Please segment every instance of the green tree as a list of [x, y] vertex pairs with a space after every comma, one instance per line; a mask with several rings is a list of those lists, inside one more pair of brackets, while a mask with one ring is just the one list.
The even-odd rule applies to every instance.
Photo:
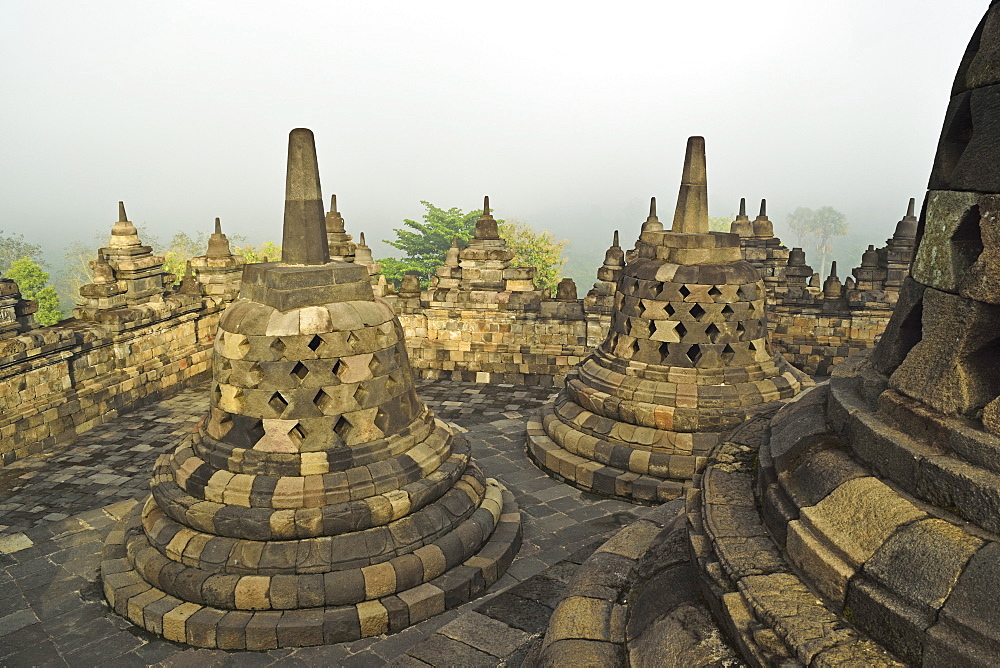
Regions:
[[395, 241], [382, 240], [405, 254], [402, 259], [388, 258], [378, 260], [382, 265], [382, 271], [386, 278], [398, 284], [407, 271], [418, 271], [422, 277], [421, 284], [425, 285], [436, 269], [443, 264], [445, 255], [452, 242], [453, 238], [457, 236], [461, 246], [474, 235], [476, 221], [482, 213], [481, 209], [464, 213], [460, 208], [441, 209], [426, 201], [420, 201], [427, 211], [422, 215], [423, 223], [408, 219], [404, 219], [403, 223], [405, 227], [393, 229], [397, 237]]
[[194, 238], [184, 232], [178, 232], [172, 237], [170, 245], [163, 255], [164, 259], [164, 271], [173, 274], [175, 278], [175, 284], [180, 282], [186, 271], [187, 262], [193, 257], [206, 254], [208, 235], [204, 232], [198, 232]]
[[846, 235], [849, 227], [844, 214], [830, 206], [825, 206], [815, 210], [804, 207], [799, 207], [788, 216], [786, 220], [790, 228], [797, 238], [799, 247], [805, 248], [808, 246], [820, 254], [820, 263], [817, 269], [821, 276], [825, 274], [826, 270], [827, 259], [833, 252], [833, 238]]
[[31, 258], [40, 263], [41, 249], [39, 245], [26, 242], [21, 234], [6, 234], [0, 229], [0, 274], [6, 273], [15, 261], [25, 257]]
[[731, 224], [736, 216], [734, 214], [729, 217], [708, 217], [710, 231], [729, 232], [731, 228]]
[[7, 277], [13, 280], [17, 283], [22, 296], [26, 299], [38, 301], [38, 309], [35, 315], [36, 322], [43, 326], [52, 325], [62, 320], [64, 316], [59, 307], [60, 303], [59, 297], [54, 287], [48, 285], [49, 274], [45, 271], [34, 261], [29, 257], [25, 256], [20, 259], [14, 261], [5, 273]]
[[[421, 284], [425, 286], [437, 268], [443, 264], [446, 253], [456, 236], [461, 247], [475, 234], [476, 221], [483, 214], [481, 209], [464, 212], [456, 207], [444, 210], [426, 201], [420, 201], [426, 209], [422, 222], [407, 219], [403, 221], [405, 228], [394, 229], [397, 240], [384, 242], [404, 252], [405, 256], [401, 259], [391, 257], [378, 260], [387, 279], [398, 284], [408, 271], [418, 271], [421, 276]], [[513, 261], [514, 266], [531, 266], [536, 268], [535, 287], [552, 293], [558, 283], [562, 266], [565, 261], [561, 254], [567, 242], [556, 240], [550, 231], [537, 232], [526, 223], [512, 219], [510, 222], [497, 218], [498, 230], [515, 254]]]
[[281, 259], [282, 247], [270, 241], [267, 241], [258, 246], [247, 244], [238, 247], [233, 246], [231, 251], [235, 254], [241, 255], [247, 263], [258, 263], [279, 261]]
[[530, 225], [515, 219], [497, 222], [500, 236], [506, 240], [508, 246], [515, 254], [512, 264], [516, 266], [536, 268], [534, 284], [537, 289], [545, 291], [549, 296], [553, 296], [560, 279], [562, 267], [566, 260], [562, 256], [562, 252], [568, 240], [557, 241], [552, 233], [547, 230], [536, 232]]

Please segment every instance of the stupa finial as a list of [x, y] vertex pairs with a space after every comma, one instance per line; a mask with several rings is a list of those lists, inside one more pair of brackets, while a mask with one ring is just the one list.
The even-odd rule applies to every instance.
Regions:
[[657, 218], [656, 204], [656, 200], [655, 196], [650, 198], [649, 218]]
[[286, 264], [311, 265], [325, 264], [329, 262], [329, 255], [314, 135], [310, 129], [298, 128], [291, 131], [289, 137], [286, 183], [286, 194], [282, 243], [282, 262]]
[[118, 206], [119, 214], [118, 212], [119, 219], [118, 217], [118, 222], [127, 222], [127, 218], [124, 204], [122, 201], [118, 201]]
[[740, 198], [739, 213], [739, 217], [746, 217], [746, 199], [742, 197]]
[[915, 198], [910, 198], [908, 204], [906, 216], [909, 217], [915, 217]]
[[619, 231], [615, 229], [613, 237], [613, 242], [612, 246], [615, 247], [619, 247]]
[[761, 202], [760, 206], [759, 217], [763, 218], [767, 216], [766, 209], [766, 199], [762, 199]]
[[704, 137], [693, 136], [688, 138], [681, 183], [672, 228], [674, 233], [707, 234], [709, 230], [708, 221], [707, 175]]
[[221, 223], [220, 218], [216, 216], [215, 221], [215, 226], [214, 233], [218, 235], [218, 234], [222, 234]]

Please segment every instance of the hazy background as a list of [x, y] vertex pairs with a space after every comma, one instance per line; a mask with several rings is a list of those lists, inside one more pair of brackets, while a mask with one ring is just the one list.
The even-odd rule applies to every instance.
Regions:
[[309, 126], [316, 134], [324, 194], [336, 193], [350, 233], [364, 232], [377, 257], [392, 254], [383, 243], [404, 218], [420, 218], [423, 199], [442, 207], [478, 208], [487, 193], [498, 217], [516, 218], [570, 240], [568, 272], [585, 292], [616, 227], [629, 248], [637, 235], [650, 195], [658, 196], [662, 219], [671, 217], [687, 135], [706, 136], [711, 216], [730, 216], [744, 195], [753, 207], [764, 196], [777, 231], [792, 245], [783, 221], [794, 208], [832, 206], [846, 213], [852, 234], [834, 241], [843, 277], [868, 243], [883, 245], [910, 198], [923, 196], [954, 73], [988, 0], [941, 0], [604, 3], [599, 10], [583, 3], [319, 2], [264, 3], [230, 2], [59, 2], [6, 0], [0, 7], [0, 128], [0, 228], [42, 245], [51, 270], [58, 270], [67, 243], [108, 234], [121, 198], [132, 220], [153, 230], [164, 244], [176, 231], [210, 231], [213, 218], [250, 241], [280, 240], [287, 131]]

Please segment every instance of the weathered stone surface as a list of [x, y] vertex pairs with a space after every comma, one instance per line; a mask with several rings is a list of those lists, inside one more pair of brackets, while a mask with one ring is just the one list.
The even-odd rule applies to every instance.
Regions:
[[929, 288], [924, 294], [922, 324], [923, 336], [890, 378], [890, 386], [942, 413], [977, 417], [988, 402], [1000, 395], [1000, 378], [991, 368], [998, 342], [997, 332], [1000, 328], [1000, 307], [970, 300]]
[[611, 330], [603, 343], [568, 379], [563, 393], [540, 413], [538, 423], [528, 424], [529, 452], [542, 468], [581, 488], [647, 502], [661, 502], [679, 496], [723, 431], [733, 428], [765, 404], [792, 398], [809, 379], [770, 351], [764, 312], [764, 286], [755, 269], [738, 255], [739, 236], [707, 232], [704, 139], [691, 138], [685, 160], [685, 170], [672, 231], [664, 231], [656, 218], [655, 200], [631, 261], [622, 270], [617, 284]]
[[[221, 318], [215, 345], [210, 414], [168, 455], [161, 456], [153, 470], [152, 495], [126, 518], [107, 555], [106, 594], [120, 615], [176, 641], [206, 647], [239, 647], [254, 650], [338, 642], [394, 632], [475, 597], [503, 575], [520, 543], [520, 517], [513, 496], [470, 462], [464, 438], [431, 414], [416, 396], [400, 326], [388, 304], [374, 299], [366, 268], [352, 263], [329, 262], [311, 132], [296, 130], [291, 134], [285, 232], [286, 254], [282, 262], [251, 265], [240, 297]], [[178, 604], [148, 622], [145, 608], [168, 598]], [[150, 590], [164, 593], [159, 597], [135, 598]], [[229, 616], [229, 611], [249, 613], [250, 618]]]

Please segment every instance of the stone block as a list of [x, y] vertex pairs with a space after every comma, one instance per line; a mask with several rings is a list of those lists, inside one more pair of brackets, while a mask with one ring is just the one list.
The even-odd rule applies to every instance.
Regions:
[[914, 260], [911, 272], [913, 279], [927, 286], [951, 293], [957, 293], [966, 273], [977, 259], [982, 249], [980, 234], [979, 194], [974, 192], [964, 192], [957, 190], [930, 190], [927, 199], [923, 236]]
[[1000, 306], [988, 305], [929, 288], [925, 291], [922, 321], [923, 336], [889, 379], [891, 387], [945, 414], [958, 414], [976, 418], [988, 403], [1000, 394], [1000, 376], [991, 372], [1000, 349]]

